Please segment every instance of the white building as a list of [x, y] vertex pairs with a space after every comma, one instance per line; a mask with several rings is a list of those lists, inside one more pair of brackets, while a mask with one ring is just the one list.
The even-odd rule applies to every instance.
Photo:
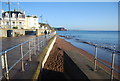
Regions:
[[[19, 11], [13, 10], [15, 11], [9, 11], [11, 12], [7, 11], [5, 13], [2, 9], [2, 18], [0, 20], [0, 28], [6, 29], [9, 28], [24, 29], [38, 29], [39, 27], [38, 22], [38, 18], [35, 16], [25, 16], [25, 12]], [[10, 20], [11, 22], [11, 28], [10, 25]], [[9, 12], [10, 14], [10, 19], [9, 16]]]
[[[11, 22], [11, 28], [17, 27], [19, 29], [24, 29], [25, 27], [25, 12], [16, 11], [16, 10], [8, 12], [10, 11], [8, 11], [4, 12], [2, 9], [2, 19], [0, 24], [1, 28], [10, 28], [10, 20]], [[9, 15], [10, 13], [10, 17], [9, 19]]]
[[37, 16], [26, 16], [26, 29], [39, 29], [38, 19]]

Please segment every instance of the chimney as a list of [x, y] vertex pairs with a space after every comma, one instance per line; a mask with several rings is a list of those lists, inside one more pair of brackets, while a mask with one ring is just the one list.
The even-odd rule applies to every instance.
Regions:
[[16, 9], [13, 10], [16, 11]]

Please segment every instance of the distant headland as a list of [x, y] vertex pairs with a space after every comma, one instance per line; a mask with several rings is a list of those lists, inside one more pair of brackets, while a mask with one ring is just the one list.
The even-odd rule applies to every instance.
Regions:
[[66, 31], [68, 30], [63, 27], [55, 28], [54, 26], [54, 30], [59, 31]]

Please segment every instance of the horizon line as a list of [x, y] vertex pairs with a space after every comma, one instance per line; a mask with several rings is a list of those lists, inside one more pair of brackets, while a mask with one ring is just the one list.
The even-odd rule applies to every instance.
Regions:
[[69, 30], [80, 31], [120, 31], [120, 30], [82, 30], [78, 29], [80, 30], [76, 29], [67, 29], [69, 32]]

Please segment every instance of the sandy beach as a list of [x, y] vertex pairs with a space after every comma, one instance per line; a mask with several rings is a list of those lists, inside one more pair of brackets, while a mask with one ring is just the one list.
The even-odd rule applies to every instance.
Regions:
[[[102, 68], [98, 68], [97, 66], [97, 71], [94, 71], [94, 57], [92, 55], [85, 51], [81, 49], [74, 46], [68, 42], [63, 39], [62, 39], [58, 37], [57, 38], [57, 39], [53, 48], [47, 60], [43, 69], [41, 77], [42, 77], [42, 80], [51, 79], [70, 79], [68, 80], [75, 79], [83, 79], [88, 80], [101, 79], [106, 81], [106, 79], [108, 80], [110, 79], [110, 75], [107, 73], [111, 71], [109, 68], [98, 62], [96, 63]], [[116, 78], [119, 78], [119, 74], [115, 73], [114, 73]], [[103, 68], [104, 68], [104, 70], [100, 69]], [[104, 61], [104, 62], [108, 63], [105, 61]]]

